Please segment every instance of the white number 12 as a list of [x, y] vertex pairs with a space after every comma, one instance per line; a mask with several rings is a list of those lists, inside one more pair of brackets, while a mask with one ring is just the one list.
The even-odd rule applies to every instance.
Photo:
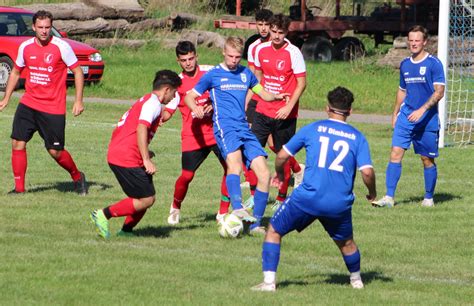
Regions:
[[[340, 164], [347, 155], [349, 151], [349, 145], [346, 141], [338, 140], [334, 144], [332, 149], [337, 152], [340, 151], [336, 158], [334, 160], [329, 167], [330, 170], [341, 172], [343, 171], [343, 166]], [[327, 155], [329, 144], [329, 138], [324, 136], [320, 136], [319, 140], [321, 144], [320, 154], [319, 156], [318, 167], [323, 168], [327, 167], [326, 166]]]

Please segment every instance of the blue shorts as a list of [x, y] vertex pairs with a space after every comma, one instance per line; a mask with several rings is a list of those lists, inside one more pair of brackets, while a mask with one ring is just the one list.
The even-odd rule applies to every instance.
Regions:
[[303, 211], [291, 202], [291, 197], [288, 197], [274, 214], [270, 221], [271, 224], [276, 232], [283, 236], [294, 230], [300, 232], [317, 219], [323, 226], [326, 231], [332, 239], [338, 241], [351, 239], [353, 235], [352, 218], [350, 209], [345, 212], [341, 215], [337, 217], [317, 216], [309, 214]]
[[259, 156], [267, 157], [267, 154], [258, 141], [256, 137], [250, 130], [247, 126], [244, 128], [230, 128], [232, 127], [217, 129], [214, 134], [217, 144], [222, 155], [225, 161], [228, 154], [236, 151], [240, 149], [242, 150], [242, 154], [243, 160], [249, 169], [252, 160]]
[[396, 124], [393, 134], [392, 141], [392, 147], [400, 147], [406, 150], [409, 148], [411, 143], [413, 143], [414, 152], [420, 155], [433, 158], [438, 157], [439, 154], [438, 149], [438, 145], [439, 131], [426, 131], [422, 129], [418, 129], [418, 130], [413, 127], [407, 127]]

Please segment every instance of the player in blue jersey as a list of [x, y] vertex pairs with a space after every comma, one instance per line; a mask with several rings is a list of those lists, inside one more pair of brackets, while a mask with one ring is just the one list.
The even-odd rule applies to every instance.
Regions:
[[421, 205], [429, 207], [434, 205], [433, 196], [437, 178], [437, 168], [434, 160], [438, 155], [438, 143], [439, 123], [437, 103], [444, 97], [445, 83], [445, 78], [442, 64], [439, 60], [424, 49], [427, 42], [427, 30], [421, 26], [415, 26], [410, 29], [408, 36], [408, 44], [412, 55], [401, 62], [400, 69], [400, 82], [392, 117], [393, 132], [391, 153], [386, 172], [386, 193], [384, 197], [372, 203], [375, 207], [393, 207], [395, 191], [402, 172], [402, 160], [406, 151], [412, 142], [416, 154], [420, 155], [424, 168], [425, 194]]
[[277, 176], [273, 181], [280, 185], [284, 178], [284, 165], [290, 156], [294, 155], [304, 147], [306, 151], [306, 167], [304, 171], [303, 181], [283, 203], [272, 217], [270, 223], [263, 246], [262, 257], [262, 265], [264, 277], [264, 282], [251, 289], [257, 291], [276, 291], [276, 273], [279, 262], [281, 241], [283, 236], [294, 230], [302, 231], [314, 221], [318, 219], [329, 235], [340, 249], [345, 263], [350, 273], [350, 281], [353, 288], [363, 288], [363, 284], [360, 274], [360, 253], [353, 239], [352, 220], [351, 211], [354, 200], [353, 187], [357, 169], [361, 172], [363, 181], [368, 190], [367, 200], [372, 201], [376, 198], [375, 174], [372, 165], [368, 143], [364, 135], [345, 121], [350, 114], [354, 95], [348, 90], [342, 87], [338, 87], [328, 93], [328, 104], [326, 108], [329, 119], [312, 123], [300, 129], [278, 153], [275, 162]]
[[[185, 98], [185, 102], [196, 117], [201, 118], [208, 109], [195, 103], [195, 98], [209, 90], [213, 109], [213, 124], [214, 134], [219, 149], [227, 164], [227, 171], [226, 184], [234, 214], [246, 221], [255, 223], [250, 226], [250, 233], [265, 233], [265, 229], [259, 225], [263, 216], [268, 197], [270, 174], [266, 161], [267, 155], [255, 136], [250, 130], [245, 113], [245, 99], [249, 89], [267, 101], [281, 100], [287, 97], [286, 93], [275, 95], [264, 90], [253, 73], [246, 67], [240, 65], [244, 44], [241, 38], [230, 37], [226, 39], [223, 52], [224, 61], [205, 74]], [[254, 198], [256, 205], [258, 201], [263, 209], [255, 209], [252, 217], [242, 206], [242, 194], [240, 184], [240, 176], [243, 160], [257, 175], [258, 181], [257, 188]]]

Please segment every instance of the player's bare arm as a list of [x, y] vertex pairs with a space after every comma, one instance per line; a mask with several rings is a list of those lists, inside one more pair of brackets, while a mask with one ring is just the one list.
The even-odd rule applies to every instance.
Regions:
[[408, 120], [412, 122], [415, 122], [419, 120], [428, 109], [437, 105], [439, 101], [443, 98], [445, 89], [445, 86], [440, 84], [436, 84], [434, 85], [435, 91], [430, 97], [426, 103], [424, 104], [418, 109], [413, 112], [408, 116]]
[[14, 67], [12, 70], [8, 80], [7, 86], [5, 92], [4, 98], [0, 101], [0, 111], [2, 111], [8, 104], [12, 94], [20, 78], [20, 71]]
[[197, 118], [201, 119], [204, 117], [205, 113], [203, 107], [196, 104], [195, 99], [199, 96], [195, 91], [191, 91], [185, 96], [184, 101], [187, 106]]
[[137, 143], [139, 151], [143, 161], [143, 163], [146, 173], [153, 175], [156, 171], [156, 168], [152, 161], [151, 162], [150, 152], [148, 148], [148, 127], [145, 125], [140, 123], [137, 127]]
[[394, 128], [402, 102], [403, 102], [406, 96], [406, 91], [401, 89], [402, 88], [398, 88], [395, 101], [394, 108], [392, 115], [392, 128]]
[[369, 167], [365, 168], [360, 171], [362, 175], [362, 179], [368, 190], [368, 194], [366, 195], [366, 199], [370, 202], [374, 201], [375, 200], [377, 196], [376, 189], [376, 181], [375, 172], [373, 168], [372, 167]]
[[165, 111], [164, 109], [161, 115], [160, 126], [164, 123], [168, 121], [172, 116], [172, 114], [165, 109]]
[[255, 72], [254, 70], [254, 73], [259, 82], [261, 82], [263, 74], [262, 70], [256, 69], [254, 67]]
[[296, 104], [300, 98], [304, 91], [306, 87], [306, 78], [305, 76], [303, 77], [298, 77], [297, 80], [297, 85], [293, 93], [290, 97], [285, 106], [279, 109], [276, 113], [276, 119], [282, 119], [282, 120], [286, 119], [291, 112], [293, 108]]
[[290, 94], [288, 93], [283, 93], [277, 94], [271, 93], [265, 90], [261, 84], [258, 84], [252, 88], [252, 92], [258, 95], [264, 100], [269, 102], [282, 100], [288, 98]]
[[84, 80], [84, 76], [82, 70], [80, 66], [74, 67], [76, 68], [71, 69], [74, 75], [75, 89], [75, 103], [74, 101], [72, 112], [74, 116], [79, 116], [84, 110], [83, 96]]

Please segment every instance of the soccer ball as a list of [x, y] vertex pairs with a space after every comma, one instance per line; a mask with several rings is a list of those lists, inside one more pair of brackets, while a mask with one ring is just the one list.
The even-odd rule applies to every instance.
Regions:
[[218, 224], [218, 229], [219, 235], [223, 238], [238, 238], [242, 233], [244, 228], [241, 219], [233, 214], [226, 214]]

